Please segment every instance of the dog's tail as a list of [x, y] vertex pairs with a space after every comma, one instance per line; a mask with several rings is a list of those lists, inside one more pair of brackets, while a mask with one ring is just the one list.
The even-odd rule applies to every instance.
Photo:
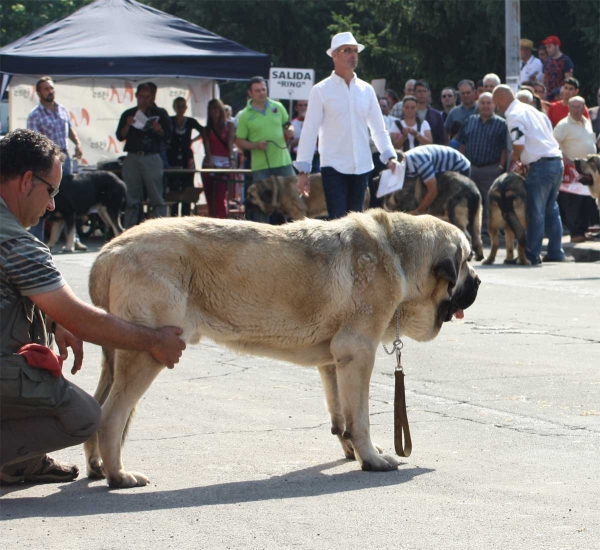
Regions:
[[89, 279], [89, 290], [91, 299], [93, 304], [109, 312], [109, 293], [111, 276], [113, 265], [113, 256], [104, 249], [96, 259], [91, 269]]
[[503, 218], [514, 234], [520, 246], [525, 248], [527, 244], [527, 234], [526, 229], [521, 223], [517, 214], [516, 215], [514, 204], [516, 199], [526, 200], [525, 190], [521, 193], [517, 190], [515, 190], [514, 185], [510, 185], [510, 178], [507, 176], [500, 187], [500, 205]]

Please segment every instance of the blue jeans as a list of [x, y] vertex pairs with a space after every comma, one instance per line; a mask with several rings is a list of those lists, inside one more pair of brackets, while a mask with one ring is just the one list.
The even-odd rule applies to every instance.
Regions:
[[321, 167], [322, 180], [329, 218], [334, 219], [340, 218], [345, 216], [350, 212], [362, 212], [364, 199], [370, 173], [370, 171], [363, 174], [343, 174], [339, 172], [331, 167]]
[[525, 182], [527, 193], [527, 242], [526, 257], [534, 264], [539, 263], [544, 231], [549, 239], [547, 250], [548, 259], [561, 260], [566, 256], [562, 247], [562, 226], [557, 199], [564, 169], [562, 159], [558, 157], [550, 160], [541, 160], [531, 164]]

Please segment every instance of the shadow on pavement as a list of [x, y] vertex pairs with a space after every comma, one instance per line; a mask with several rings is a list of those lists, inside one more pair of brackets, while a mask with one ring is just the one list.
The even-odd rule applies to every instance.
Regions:
[[[369, 473], [358, 470], [330, 475], [322, 474], [325, 470], [345, 464], [344, 459], [261, 480], [242, 481], [205, 486], [163, 491], [154, 491], [150, 488], [111, 490], [104, 484], [84, 478], [58, 487], [60, 491], [46, 497], [28, 497], [3, 500], [1, 520], [7, 521], [29, 517], [49, 517], [82, 516], [197, 507], [281, 499], [309, 497], [399, 485], [410, 481], [414, 478], [434, 471], [426, 468], [411, 468], [382, 473]], [[9, 494], [5, 489], [2, 494]]]

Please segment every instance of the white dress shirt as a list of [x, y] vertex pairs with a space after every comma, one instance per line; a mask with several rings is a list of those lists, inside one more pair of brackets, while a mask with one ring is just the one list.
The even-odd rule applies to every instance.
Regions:
[[541, 60], [532, 55], [528, 60], [522, 67], [520, 71], [520, 82], [522, 83], [531, 80], [532, 77], [535, 77], [538, 82], [543, 82], [543, 66]]
[[520, 157], [523, 164], [528, 165], [542, 158], [555, 157], [563, 157], [557, 141], [554, 136], [551, 123], [547, 116], [536, 109], [515, 99], [509, 106], [505, 113], [509, 134], [513, 145], [525, 145]]
[[333, 72], [331, 76], [320, 82], [312, 88], [308, 101], [308, 107], [298, 147], [297, 158], [293, 165], [301, 172], [310, 172], [314, 149], [318, 137], [321, 166], [330, 167], [343, 174], [363, 174], [373, 169], [372, 155], [369, 145], [369, 131], [379, 153], [382, 163], [386, 164], [390, 158], [397, 158], [396, 154], [385, 126], [376, 94], [372, 86], [354, 76], [348, 86], [343, 78]]

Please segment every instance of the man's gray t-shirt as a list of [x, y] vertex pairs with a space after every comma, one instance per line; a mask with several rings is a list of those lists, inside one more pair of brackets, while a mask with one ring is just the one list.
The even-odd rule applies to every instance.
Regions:
[[0, 309], [3, 313], [11, 309], [16, 301], [23, 297], [27, 297], [52, 291], [64, 286], [66, 282], [54, 264], [50, 251], [46, 245], [37, 239], [21, 226], [17, 220], [8, 209], [4, 201], [0, 198], [0, 211], [2, 218], [0, 230]]

